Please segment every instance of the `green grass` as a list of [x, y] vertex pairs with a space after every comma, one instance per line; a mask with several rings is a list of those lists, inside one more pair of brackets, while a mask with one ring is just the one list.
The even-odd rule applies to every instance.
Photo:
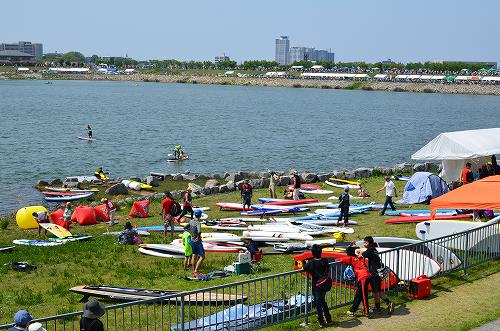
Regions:
[[[12, 253], [0, 253], [0, 266], [15, 261], [27, 261], [38, 266], [37, 270], [25, 273], [17, 272], [7, 267], [2, 267], [2, 281], [0, 285], [0, 323], [8, 323], [17, 309], [26, 308], [37, 317], [67, 312], [81, 310], [80, 296], [68, 291], [70, 287], [78, 285], [95, 285], [104, 284], [121, 286], [179, 290], [189, 290], [231, 282], [292, 270], [294, 264], [290, 255], [266, 256], [261, 268], [257, 274], [245, 276], [233, 276], [208, 282], [190, 282], [183, 279], [186, 274], [182, 269], [180, 260], [163, 259], [141, 255], [135, 246], [122, 246], [116, 244], [117, 237], [101, 234], [107, 230], [104, 224], [84, 227], [77, 224], [70, 229], [73, 234], [88, 234], [96, 236], [93, 240], [82, 242], [75, 242], [55, 247], [39, 247], [17, 246]], [[346, 237], [347, 241], [360, 239], [367, 235], [415, 237], [414, 226], [410, 224], [394, 225], [384, 225], [386, 218], [379, 216], [377, 211], [353, 216], [360, 224], [355, 227], [355, 233]], [[239, 216], [238, 212], [222, 211], [215, 207], [216, 202], [240, 202], [239, 192], [231, 192], [223, 194], [195, 197], [193, 202], [197, 205], [212, 207], [208, 213], [211, 218], [230, 217]], [[0, 227], [0, 245], [8, 245], [15, 239], [37, 239], [37, 230], [20, 230], [16, 225], [13, 216], [0, 220], [7, 228]], [[150, 215], [147, 219], [128, 218], [130, 207], [125, 205], [117, 214], [120, 224], [112, 228], [113, 231], [121, 230], [126, 220], [130, 220], [138, 226], [161, 225], [159, 201], [152, 201]], [[202, 272], [220, 269], [236, 260], [235, 254], [207, 253], [207, 259], [202, 268]], [[375, 194], [375, 190], [383, 186], [383, 177], [373, 177], [362, 180], [368, 191], [373, 196], [365, 201], [384, 202], [384, 191]], [[155, 188], [154, 192], [172, 191], [186, 188], [188, 182], [169, 180], [161, 183], [160, 188]], [[142, 239], [147, 243], [164, 243], [168, 242], [160, 232], [153, 232], [151, 236]], [[268, 196], [267, 189], [257, 189], [254, 194], [254, 201], [261, 196]], [[406, 182], [394, 181], [400, 194]], [[104, 195], [104, 189], [92, 199], [98, 202]], [[193, 181], [202, 186], [205, 182], [204, 178]], [[282, 196], [284, 188], [280, 186], [277, 193]], [[334, 194], [339, 195], [341, 190], [334, 188]], [[131, 193], [136, 196], [149, 193]], [[332, 188], [322, 184], [326, 188]]]

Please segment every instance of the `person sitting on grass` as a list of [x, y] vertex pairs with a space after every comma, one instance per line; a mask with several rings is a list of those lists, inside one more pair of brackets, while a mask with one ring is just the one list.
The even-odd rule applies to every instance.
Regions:
[[139, 237], [137, 231], [135, 230], [130, 222], [126, 222], [124, 229], [119, 235], [118, 244], [128, 245], [138, 244], [142, 243], [142, 242]]

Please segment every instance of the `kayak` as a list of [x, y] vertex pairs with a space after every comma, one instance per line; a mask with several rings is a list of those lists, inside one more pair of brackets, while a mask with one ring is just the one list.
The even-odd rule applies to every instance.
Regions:
[[327, 181], [325, 181], [326, 184], [335, 187], [340, 188], [344, 188], [344, 190], [347, 186], [350, 189], [360, 189], [360, 186], [358, 185], [343, 183]]
[[328, 181], [335, 182], [343, 183], [345, 184], [358, 185], [358, 186], [362, 184], [358, 181], [353, 181], [332, 177], [328, 179], [330, 180]]
[[74, 201], [88, 198], [95, 194], [95, 192], [90, 192], [92, 193], [78, 194], [80, 195], [67, 196], [45, 197], [45, 200], [51, 202], [61, 202]]

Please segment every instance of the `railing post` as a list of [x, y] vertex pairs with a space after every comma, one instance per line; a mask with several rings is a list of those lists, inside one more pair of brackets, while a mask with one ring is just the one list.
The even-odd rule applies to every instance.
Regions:
[[308, 324], [308, 319], [309, 309], [308, 305], [309, 293], [309, 278], [306, 272], [305, 283], [305, 299], [306, 297], [305, 312], [304, 325], [307, 326]]
[[469, 235], [469, 231], [466, 232], [465, 243], [464, 254], [463, 269], [465, 276], [467, 273], [467, 267], [468, 249]]
[[185, 314], [184, 310], [185, 306], [185, 300], [184, 295], [181, 295], [181, 302], [180, 306], [181, 312], [181, 331], [184, 331], [185, 318]]

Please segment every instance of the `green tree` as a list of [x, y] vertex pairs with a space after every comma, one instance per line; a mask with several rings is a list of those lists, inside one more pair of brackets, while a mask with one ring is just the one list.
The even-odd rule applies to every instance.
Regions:
[[73, 51], [65, 53], [62, 57], [63, 61], [65, 64], [76, 63], [80, 64], [85, 62], [85, 58], [84, 55], [79, 52]]

